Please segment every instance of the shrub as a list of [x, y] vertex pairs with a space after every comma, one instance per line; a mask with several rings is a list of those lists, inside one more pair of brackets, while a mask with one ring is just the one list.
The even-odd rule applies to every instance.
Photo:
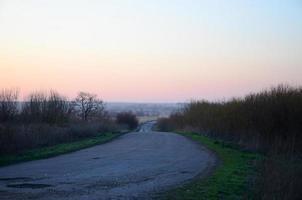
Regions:
[[82, 111], [86, 113], [84, 117], [80, 119], [78, 116], [77, 107], [73, 107], [74, 104], [68, 101], [65, 97], [54, 91], [50, 91], [49, 93], [41, 92], [34, 92], [29, 95], [25, 102], [21, 103], [18, 102], [18, 90], [11, 89], [11, 90], [6, 89], [1, 91], [0, 92], [0, 155], [19, 153], [29, 149], [55, 145], [56, 144], [77, 140], [83, 138], [92, 137], [104, 132], [118, 132], [119, 128], [104, 110], [104, 106], [101, 100], [96, 99], [96, 96], [88, 93], [80, 93], [84, 99], [83, 100], [84, 106]]
[[18, 101], [19, 91], [16, 89], [2, 89], [4, 90], [0, 91], [0, 122], [4, 122], [14, 120], [18, 112]]
[[169, 125], [179, 128], [192, 127], [198, 129], [200, 132], [213, 137], [217, 137], [241, 144], [246, 147], [267, 152], [270, 151], [283, 152], [302, 152], [302, 119], [302, 88], [294, 88], [287, 86], [282, 85], [259, 93], [247, 95], [246, 97], [220, 102], [194, 101], [190, 103], [180, 112], [169, 117]]
[[67, 99], [56, 92], [51, 91], [49, 95], [47, 93], [39, 92], [31, 93], [26, 101], [23, 105], [21, 113], [22, 119], [23, 122], [27, 122], [42, 123], [56, 124], [65, 123], [69, 120], [72, 108], [70, 104]]
[[157, 124], [157, 128], [162, 131], [167, 131], [165, 132], [171, 131], [175, 129], [174, 123], [172, 123], [172, 121], [167, 118], [160, 118], [159, 120], [158, 118]]
[[260, 174], [256, 178], [254, 189], [255, 191], [255, 199], [259, 199], [268, 200], [272, 199], [281, 200], [287, 199], [290, 200], [301, 199], [302, 193], [301, 189], [302, 187], [302, 179], [300, 178], [302, 175], [302, 157], [295, 155], [284, 155], [270, 154], [259, 164]]
[[165, 130], [167, 126], [176, 129], [185, 129], [192, 128], [196, 130], [201, 134], [230, 141], [249, 149], [263, 151], [267, 156], [260, 167], [260, 174], [256, 181], [256, 199], [300, 199], [302, 183], [300, 178], [302, 174], [302, 159], [301, 161], [302, 147], [302, 87], [295, 88], [283, 85], [278, 86], [258, 93], [248, 95], [243, 98], [238, 98], [227, 101], [218, 102], [198, 101], [194, 101], [190, 103], [181, 111], [175, 115], [171, 115], [169, 119], [159, 120], [159, 128]]
[[127, 125], [129, 129], [133, 129], [137, 127], [138, 125], [138, 121], [137, 116], [130, 112], [122, 112], [117, 114], [116, 121], [118, 124]]
[[93, 122], [88, 123], [86, 122], [74, 123], [70, 122], [62, 126], [53, 124], [41, 123], [25, 123], [27, 124], [12, 123], [0, 124], [0, 155], [20, 153], [26, 150], [31, 149], [50, 146], [61, 143], [74, 141], [85, 138], [93, 137], [103, 133], [117, 131], [117, 127], [112, 125], [112, 122], [108, 122], [109, 125], [103, 125], [103, 123]]

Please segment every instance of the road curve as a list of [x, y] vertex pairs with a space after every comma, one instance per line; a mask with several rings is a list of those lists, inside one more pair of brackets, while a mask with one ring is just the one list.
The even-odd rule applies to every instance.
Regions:
[[209, 168], [213, 167], [216, 159], [211, 153], [201, 146], [182, 136], [172, 133], [154, 132], [150, 130], [151, 125], [147, 124], [141, 128], [145, 131], [129, 133], [111, 142], [75, 152], [47, 159], [28, 162], [0, 168], [0, 199], [73, 199], [71, 200], [84, 199], [90, 200], [99, 199], [148, 199], [153, 197], [158, 193], [171, 188], [176, 187], [203, 173], [207, 172]]

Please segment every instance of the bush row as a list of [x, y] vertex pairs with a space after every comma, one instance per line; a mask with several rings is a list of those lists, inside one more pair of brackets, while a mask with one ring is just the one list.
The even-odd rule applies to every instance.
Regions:
[[182, 129], [197, 132], [207, 136], [229, 141], [236, 143], [247, 149], [260, 151], [266, 154], [266, 158], [259, 163], [259, 174], [252, 182], [255, 192], [254, 199], [299, 199], [302, 195], [302, 182], [301, 178], [302, 172], [302, 87], [278, 86], [261, 92], [248, 95], [243, 98], [235, 98], [231, 100], [218, 102], [200, 101], [194, 101], [185, 106], [181, 111], [173, 114], [168, 118], [160, 119], [157, 127], [161, 130], [168, 131], [178, 129]]
[[284, 153], [302, 152], [302, 87], [295, 88], [283, 85], [257, 93], [248, 95], [243, 98], [235, 98], [228, 101], [214, 102], [204, 101], [194, 101], [185, 106], [181, 111], [171, 115], [169, 119], [160, 119], [159, 126], [161, 129], [190, 128], [209, 136], [213, 137], [217, 137], [235, 142], [249, 148], [264, 151], [278, 151]]
[[117, 132], [124, 128], [131, 129], [136, 128], [138, 124], [136, 116], [131, 113], [119, 113], [116, 120], [110, 117], [107, 111], [105, 110], [103, 101], [97, 98], [95, 94], [84, 92], [80, 92], [74, 100], [70, 101], [65, 97], [54, 91], [48, 93], [42, 92], [32, 92], [23, 102], [19, 101], [19, 92], [15, 89], [3, 89], [0, 93], [0, 155], [19, 153], [26, 150], [36, 148], [43, 147], [76, 140], [87, 137], [91, 137], [104, 132]]

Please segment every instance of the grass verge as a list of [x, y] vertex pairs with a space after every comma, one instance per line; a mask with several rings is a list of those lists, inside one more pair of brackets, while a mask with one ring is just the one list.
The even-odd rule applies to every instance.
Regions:
[[181, 187], [172, 190], [167, 193], [164, 199], [179, 199], [183, 200], [188, 199], [205, 199], [209, 200], [220, 199], [252, 199], [251, 193], [249, 192], [251, 187], [249, 179], [254, 177], [257, 172], [257, 169], [254, 162], [262, 157], [258, 154], [241, 150], [236, 146], [209, 138], [198, 134], [190, 133], [178, 133], [184, 136], [188, 137], [202, 144], [216, 153], [221, 162], [210, 177], [203, 179], [198, 179]]
[[122, 135], [122, 133], [105, 133], [94, 137], [85, 139], [78, 141], [68, 143], [64, 143], [48, 147], [30, 150], [20, 154], [0, 156], [0, 166], [4, 166], [21, 162], [34, 160], [43, 159], [59, 155], [76, 151], [85, 148], [104, 143], [108, 142]]

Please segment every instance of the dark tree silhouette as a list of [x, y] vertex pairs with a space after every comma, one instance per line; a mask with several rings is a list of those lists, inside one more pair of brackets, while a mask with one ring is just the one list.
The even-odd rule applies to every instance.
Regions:
[[89, 120], [89, 118], [97, 115], [103, 112], [104, 110], [104, 104], [102, 100], [98, 99], [96, 94], [93, 94], [85, 92], [80, 92], [76, 98], [74, 102], [75, 109], [77, 113], [78, 113], [82, 120], [87, 121]]

